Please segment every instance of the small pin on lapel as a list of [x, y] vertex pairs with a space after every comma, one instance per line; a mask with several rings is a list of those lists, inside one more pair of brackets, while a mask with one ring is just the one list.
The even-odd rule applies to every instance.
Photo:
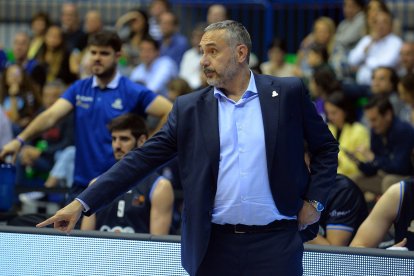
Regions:
[[272, 91], [272, 97], [277, 97], [278, 95], [277, 91]]

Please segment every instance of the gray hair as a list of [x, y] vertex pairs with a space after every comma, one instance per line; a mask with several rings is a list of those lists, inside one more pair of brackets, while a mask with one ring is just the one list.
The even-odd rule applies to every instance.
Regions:
[[240, 23], [236, 21], [230, 20], [227, 20], [211, 24], [204, 29], [205, 32], [220, 30], [226, 30], [226, 35], [228, 43], [231, 47], [235, 47], [241, 44], [245, 45], [248, 49], [247, 62], [248, 64], [252, 46], [251, 38], [249, 34], [245, 27]]

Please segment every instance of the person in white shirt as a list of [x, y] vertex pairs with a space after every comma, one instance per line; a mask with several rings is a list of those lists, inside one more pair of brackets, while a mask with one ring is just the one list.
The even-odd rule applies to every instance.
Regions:
[[150, 37], [144, 37], [140, 43], [139, 49], [141, 62], [132, 72], [130, 78], [133, 81], [143, 84], [155, 93], [166, 96], [168, 91], [167, 86], [169, 81], [178, 76], [178, 69], [175, 62], [169, 56], [160, 56], [160, 45], [157, 41]]
[[179, 76], [188, 82], [188, 83], [192, 89], [196, 89], [200, 87], [202, 82], [201, 81], [201, 65], [200, 67], [201, 54], [198, 45], [204, 32], [205, 27], [208, 25], [204, 23], [200, 23], [192, 30], [191, 41], [192, 47], [184, 53], [180, 66]]
[[363, 37], [349, 54], [348, 60], [350, 65], [356, 70], [356, 83], [361, 84], [370, 85], [372, 77], [372, 73], [374, 69], [380, 66], [386, 66], [394, 68], [396, 67], [399, 61], [399, 52], [402, 45], [402, 41], [399, 37], [392, 33], [392, 17], [390, 13], [384, 12], [379, 12], [377, 16], [375, 28], [372, 33]]

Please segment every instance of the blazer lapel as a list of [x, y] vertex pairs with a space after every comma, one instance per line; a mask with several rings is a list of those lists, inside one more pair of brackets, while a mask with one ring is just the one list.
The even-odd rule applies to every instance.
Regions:
[[[217, 180], [218, 176], [220, 143], [219, 140], [218, 108], [217, 99], [214, 97], [213, 90], [214, 89], [210, 89], [202, 96], [198, 102], [198, 106], [201, 132], [204, 140], [204, 145], [207, 151], [208, 157], [211, 163], [212, 171], [214, 179]], [[215, 195], [217, 185], [216, 181], [213, 181], [214, 184], [213, 191]]]
[[280, 106], [279, 108], [280, 103], [281, 91], [280, 86], [274, 84], [274, 82], [269, 78], [265, 78], [262, 76], [255, 74], [256, 85], [258, 92], [259, 98], [262, 114], [266, 147], [266, 152], [268, 171], [273, 167], [273, 163], [277, 140]]

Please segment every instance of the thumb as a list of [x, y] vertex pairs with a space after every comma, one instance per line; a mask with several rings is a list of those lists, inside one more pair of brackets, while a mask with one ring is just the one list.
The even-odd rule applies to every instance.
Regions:
[[392, 246], [395, 247], [405, 247], [405, 246], [407, 243], [407, 238], [404, 238], [403, 240], [398, 243]]

